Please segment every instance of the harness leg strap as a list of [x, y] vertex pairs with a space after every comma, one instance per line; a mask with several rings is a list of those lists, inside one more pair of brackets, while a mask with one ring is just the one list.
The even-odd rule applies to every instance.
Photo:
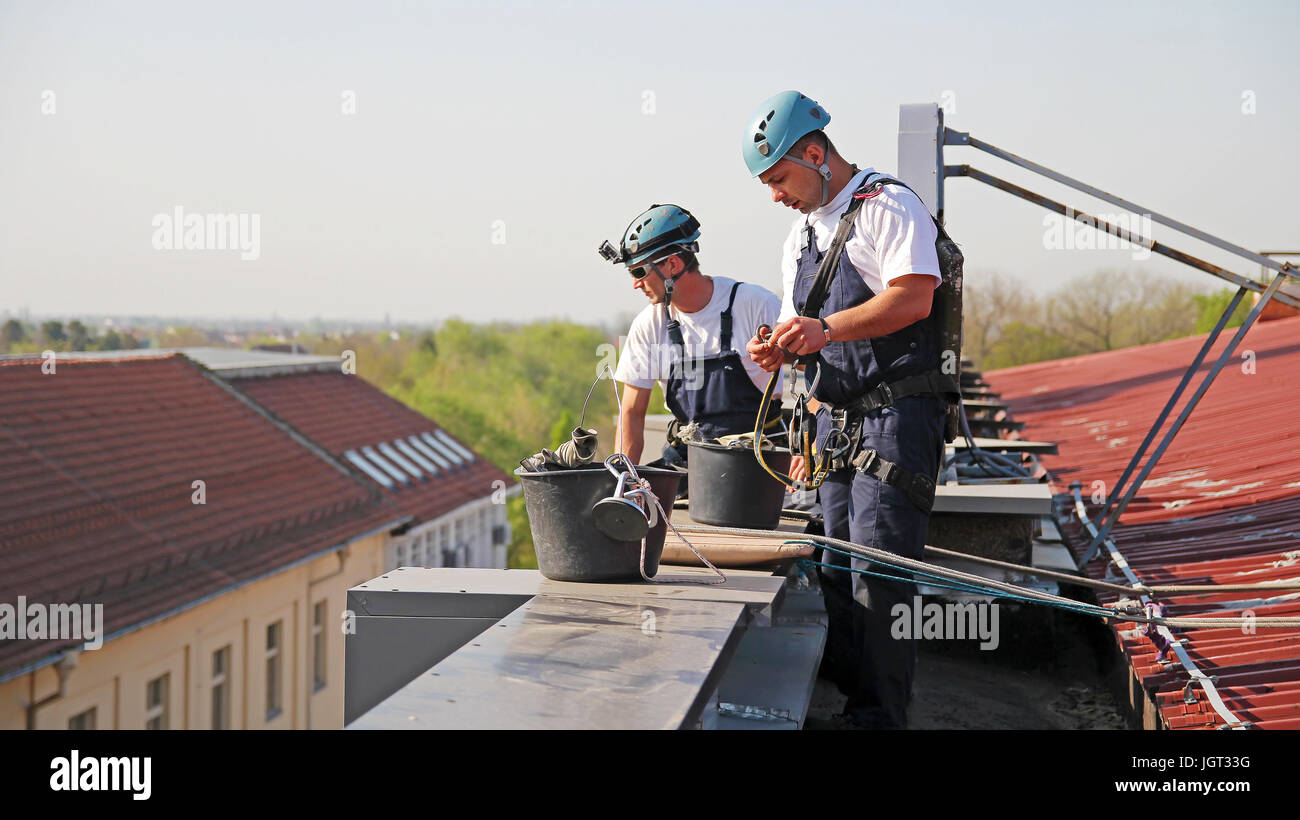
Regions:
[[928, 513], [932, 510], [936, 487], [934, 479], [919, 473], [913, 473], [882, 457], [873, 449], [862, 449], [852, 461], [853, 467], [858, 470], [902, 491], [915, 506]]

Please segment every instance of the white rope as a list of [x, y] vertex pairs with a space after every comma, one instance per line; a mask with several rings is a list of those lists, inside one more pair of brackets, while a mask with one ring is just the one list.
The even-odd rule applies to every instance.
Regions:
[[[647, 518], [651, 529], [655, 527], [659, 517], [688, 548], [710, 569], [719, 577], [715, 578], [674, 577], [660, 578], [652, 578], [646, 574], [645, 564], [649, 533], [642, 539], [639, 566], [641, 576], [647, 583], [694, 583], [711, 585], [724, 584], [727, 580], [726, 575], [709, 561], [698, 549], [685, 538], [671, 521], [669, 516], [664, 510], [658, 498], [651, 489], [648, 480], [638, 477], [636, 480], [638, 487], [624, 494], [624, 498], [635, 495], [647, 501], [653, 501], [654, 506], [649, 509]], [[638, 504], [644, 503], [639, 500]]]

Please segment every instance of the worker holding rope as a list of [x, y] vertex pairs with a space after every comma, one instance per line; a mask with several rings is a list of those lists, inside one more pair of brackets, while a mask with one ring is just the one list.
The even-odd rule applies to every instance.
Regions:
[[[621, 409], [619, 450], [637, 463], [644, 445], [645, 418], [655, 381], [662, 383], [666, 402], [676, 421], [675, 429], [694, 423], [702, 440], [753, 431], [768, 375], [738, 349], [757, 324], [775, 322], [781, 304], [775, 294], [760, 286], [701, 273], [696, 256], [701, 227], [693, 215], [676, 205], [655, 205], [632, 220], [617, 249], [607, 240], [598, 250], [610, 262], [626, 265], [634, 286], [651, 302], [634, 318], [614, 377], [625, 385]], [[662, 457], [650, 465], [685, 469], [688, 448], [676, 435], [670, 435]], [[780, 430], [780, 400], [768, 412], [764, 430], [771, 436]]]
[[[769, 187], [773, 201], [800, 212], [782, 249], [783, 302], [779, 320], [765, 340], [755, 336], [746, 347], [753, 362], [771, 373], [787, 362], [802, 361], [813, 398], [820, 402], [817, 451], [821, 466], [820, 499], [827, 536], [917, 559], [923, 556], [937, 473], [942, 458], [946, 404], [958, 397], [955, 380], [941, 372], [941, 328], [931, 300], [943, 277], [935, 246], [940, 230], [919, 198], [903, 185], [870, 169], [860, 170], [841, 157], [823, 130], [831, 117], [817, 102], [789, 90], [764, 101], [747, 123], [742, 152], [751, 175]], [[905, 728], [917, 655], [914, 640], [891, 637], [893, 605], [912, 602], [912, 585], [865, 574], [883, 570], [864, 558], [824, 550], [821, 560], [846, 569], [821, 569], [830, 623], [824, 670], [847, 696], [846, 717], [867, 728]]]

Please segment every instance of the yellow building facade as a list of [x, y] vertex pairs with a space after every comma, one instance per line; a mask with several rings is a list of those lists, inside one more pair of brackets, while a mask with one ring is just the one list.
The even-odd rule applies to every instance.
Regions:
[[[65, 676], [65, 693], [57, 697], [60, 675], [51, 664], [0, 683], [0, 730], [53, 729], [82, 728], [113, 729], [338, 729], [343, 727], [344, 635], [347, 590], [383, 573], [387, 535], [382, 532], [353, 542], [341, 549], [254, 581], [106, 642], [98, 650], [80, 652]], [[30, 705], [48, 699], [31, 715]]]

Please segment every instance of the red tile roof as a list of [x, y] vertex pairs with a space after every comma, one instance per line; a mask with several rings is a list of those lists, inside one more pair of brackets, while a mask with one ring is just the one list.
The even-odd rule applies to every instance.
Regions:
[[[232, 384], [337, 457], [347, 452], [442, 429], [433, 421], [389, 396], [360, 377], [337, 372], [313, 372], [233, 379]], [[515, 479], [478, 455], [472, 462], [405, 485], [398, 483], [386, 492], [403, 510], [415, 516], [418, 522], [432, 520], [472, 501], [491, 496], [496, 488], [513, 484]]]
[[[59, 361], [55, 374], [43, 375], [39, 360], [0, 361], [0, 601], [103, 603], [106, 634], [133, 626], [404, 519], [405, 515], [374, 488], [274, 423], [247, 400], [183, 356], [108, 361]], [[0, 675], [47, 657], [69, 641], [0, 641]], [[206, 504], [192, 504], [195, 480], [205, 481]]]
[[[1113, 541], [1144, 583], [1219, 584], [1300, 581], [1300, 469], [1295, 442], [1300, 441], [1300, 317], [1256, 324], [1210, 388], [1113, 532]], [[1206, 337], [1196, 337], [985, 373], [985, 378], [1004, 396], [1016, 418], [1028, 423], [1023, 436], [1059, 442], [1060, 455], [1041, 457], [1060, 493], [1073, 481], [1081, 481], [1087, 499], [1096, 480], [1111, 489]], [[1190, 656], [1204, 672], [1215, 675], [1228, 708], [1240, 717], [1264, 728], [1300, 728], [1300, 630], [1260, 628], [1252, 634], [1233, 628], [1182, 630]], [[1222, 724], [1198, 688], [1192, 705], [1183, 701], [1188, 676], [1179, 663], [1162, 663], [1157, 648], [1129, 622], [1112, 627], [1139, 680], [1154, 697], [1166, 724], [1178, 729]], [[1172, 616], [1239, 615], [1249, 609], [1256, 617], [1300, 615], [1300, 590], [1275, 590], [1160, 596]], [[1079, 558], [1089, 538], [1080, 523], [1063, 521], [1061, 530]], [[1223, 333], [1200, 373], [1207, 371], [1234, 331]], [[1094, 559], [1085, 570], [1093, 577], [1103, 577], [1106, 562]], [[1184, 395], [1184, 402], [1200, 382], [1197, 376]]]

